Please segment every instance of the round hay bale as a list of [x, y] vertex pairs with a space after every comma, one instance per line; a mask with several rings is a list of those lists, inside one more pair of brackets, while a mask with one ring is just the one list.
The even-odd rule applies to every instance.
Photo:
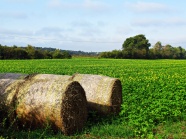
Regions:
[[66, 75], [62, 75], [48, 74], [38, 74], [34, 76], [34, 79], [38, 79], [43, 80], [47, 79], [50, 80], [56, 80], [61, 81], [70, 80], [72, 76]]
[[2, 120], [7, 119], [7, 121], [5, 122], [13, 123], [16, 117], [15, 112], [15, 104], [16, 98], [18, 91], [18, 87], [20, 83], [24, 82], [24, 78], [28, 75], [27, 74], [23, 74], [9, 73], [0, 73], [0, 122], [2, 122]]
[[72, 78], [72, 80], [77, 81], [81, 84], [85, 91], [89, 109], [96, 111], [101, 114], [117, 114], [120, 112], [120, 108], [122, 103], [122, 90], [121, 81], [118, 79], [105, 76], [98, 75], [82, 74], [75, 74]]
[[12, 79], [16, 80], [23, 79], [27, 76], [28, 76], [28, 74], [14, 73], [0, 73], [0, 79]]
[[87, 102], [84, 90], [78, 82], [74, 81], [69, 81], [67, 78], [63, 77], [63, 80], [58, 80], [56, 75], [44, 75], [38, 74], [40, 75], [28, 76], [23, 84], [19, 88], [19, 92], [17, 96], [17, 107], [16, 111], [19, 121], [23, 125], [28, 126], [34, 128], [40, 127], [44, 127], [48, 124], [52, 126], [53, 129], [60, 129], [64, 134], [69, 135], [73, 133], [82, 129], [86, 121], [87, 117]]

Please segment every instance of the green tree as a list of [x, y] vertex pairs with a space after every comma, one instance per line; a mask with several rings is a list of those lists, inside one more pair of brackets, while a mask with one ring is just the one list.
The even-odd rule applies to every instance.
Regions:
[[54, 59], [63, 59], [64, 57], [64, 56], [60, 50], [58, 49], [56, 49], [53, 53], [52, 55]]
[[137, 35], [133, 37], [127, 38], [124, 42], [122, 46], [122, 48], [124, 52], [126, 58], [148, 58], [149, 52], [149, 48], [151, 44], [150, 44], [148, 39], [146, 39], [145, 35], [141, 34]]
[[181, 59], [185, 58], [184, 57], [185, 50], [180, 46], [176, 48], [177, 50], [177, 58]]
[[173, 55], [176, 53], [174, 53], [174, 49], [171, 45], [167, 44], [168, 45], [163, 46], [162, 53], [162, 58], [168, 59], [175, 58], [177, 57]]
[[35, 50], [34, 57], [36, 59], [44, 59], [44, 53], [40, 50]]
[[52, 59], [52, 55], [50, 51], [46, 50], [44, 50], [43, 53], [45, 59]]
[[162, 58], [162, 53], [163, 47], [161, 42], [159, 41], [153, 46], [153, 50], [154, 58]]
[[24, 49], [17, 47], [13, 47], [13, 54], [14, 52], [13, 58], [16, 59], [27, 59], [28, 58], [28, 54]]
[[33, 46], [32, 45], [28, 45], [26, 48], [26, 52], [28, 53], [28, 57], [31, 59], [34, 59], [35, 57], [35, 50]]
[[65, 51], [63, 52], [64, 58], [68, 58], [69, 59], [73, 57], [68, 53], [70, 52]]
[[0, 43], [0, 59], [4, 59], [4, 49], [2, 45]]

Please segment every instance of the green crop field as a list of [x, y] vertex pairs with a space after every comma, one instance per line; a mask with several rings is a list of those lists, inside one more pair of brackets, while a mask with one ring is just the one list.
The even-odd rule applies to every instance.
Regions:
[[129, 60], [123, 59], [119, 60], [111, 59], [81, 58], [71, 58], [73, 59], [53, 60], [0, 60], [0, 73], [44, 73], [51, 74], [72, 75], [76, 73], [96, 74], [119, 78], [122, 83], [122, 89], [123, 101], [121, 111], [119, 116], [112, 116], [104, 117], [98, 116], [94, 113], [90, 113], [87, 124], [82, 132], [70, 137], [66, 137], [61, 133], [53, 133], [50, 129], [46, 129], [34, 131], [30, 130], [16, 131], [12, 131], [11, 126], [6, 131], [0, 128], [0, 137], [31, 138], [186, 138], [186, 60]]

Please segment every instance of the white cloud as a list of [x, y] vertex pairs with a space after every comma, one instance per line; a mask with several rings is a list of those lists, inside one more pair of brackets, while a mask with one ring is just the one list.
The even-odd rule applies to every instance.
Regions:
[[115, 41], [116, 36], [110, 36], [107, 34], [103, 34], [109, 32], [102, 32], [101, 28], [96, 28], [97, 24], [93, 24], [95, 25], [91, 28], [79, 28], [76, 30], [72, 30], [71, 32], [64, 28], [65, 29], [58, 27], [45, 27], [38, 30], [34, 32], [27, 30], [19, 30], [1, 29], [0, 27], [0, 37], [1, 35], [0, 40], [1, 44], [8, 45], [12, 45], [25, 46], [28, 44], [30, 44], [34, 46], [43, 47], [49, 47], [58, 48], [66, 50], [77, 50], [86, 51], [88, 52], [93, 51], [98, 52], [111, 50], [119, 48], [117, 49], [121, 49], [121, 44], [112, 43], [112, 41]]
[[160, 41], [162, 44], [162, 45], [166, 45], [169, 44], [175, 47], [180, 46], [185, 49], [186, 49], [186, 38], [184, 34], [176, 35], [176, 36], [168, 32], [162, 35], [165, 35], [162, 37], [161, 35], [159, 36], [152, 37], [154, 36], [149, 37], [149, 39], [151, 43], [152, 47], [156, 42]]
[[64, 29], [57, 27], [45, 27], [41, 29], [35, 32], [37, 33], [34, 33], [38, 35], [51, 36], [52, 35], [53, 37], [53, 35], [57, 36], [61, 36], [61, 34], [64, 30]]
[[85, 9], [97, 10], [101, 11], [99, 10], [104, 10], [108, 8], [109, 8], [109, 6], [102, 2], [94, 0], [95, 1], [89, 0], [84, 0], [84, 4], [83, 2], [82, 7], [87, 8]]
[[166, 19], [167, 24], [178, 26], [186, 26], [186, 19], [180, 18], [174, 17], [176, 18], [171, 18], [167, 20]]
[[146, 19], [142, 18], [133, 20], [131, 23], [132, 26], [147, 27], [165, 27], [176, 26], [174, 27], [186, 26], [186, 21], [185, 19], [174, 17], [176, 18], [171, 18], [155, 19], [148, 19], [144, 18]]
[[58, 8], [62, 6], [62, 2], [59, 0], [50, 0], [48, 4], [49, 7], [52, 8]]
[[26, 14], [22, 12], [17, 12], [13, 11], [15, 12], [0, 12], [0, 17], [5, 18], [9, 18], [20, 19], [24, 19], [28, 18], [27, 14]]
[[143, 2], [139, 1], [141, 2], [129, 3], [125, 3], [125, 7], [131, 11], [135, 12], [146, 13], [163, 13], [167, 12], [171, 10], [168, 6], [160, 3], [150, 2]]
[[81, 27], [85, 28], [86, 27], [91, 27], [95, 25], [90, 22], [85, 20], [84, 21], [80, 20], [78, 21], [73, 21], [69, 24], [73, 27]]
[[98, 28], [86, 28], [88, 29], [81, 30], [79, 34], [79, 36], [80, 34], [82, 38], [85, 38], [86, 35], [86, 38], [91, 39], [93, 36], [95, 40], [100, 37], [98, 37], [98, 36], [102, 35], [100, 34], [105, 35], [101, 33], [103, 32]]
[[25, 30], [11, 29], [6, 29], [0, 28], [0, 33], [4, 35], [24, 35], [28, 36], [29, 35], [33, 35], [33, 31], [29, 30]]
[[117, 27], [116, 28], [116, 34], [123, 35], [121, 36], [131, 34], [132, 31], [133, 33], [133, 29], [129, 26], [119, 26]]
[[26, 3], [35, 1], [37, 0], [3, 0], [3, 1], [11, 3]]
[[33, 31], [27, 30], [6, 29], [0, 28], [0, 40], [1, 44], [8, 45], [19, 45], [24, 46], [26, 41], [26, 44], [30, 44], [28, 43], [32, 44], [30, 43], [33, 42], [33, 39], [30, 37], [33, 36]]
[[63, 10], [73, 10], [82, 9], [86, 10], [101, 11], [108, 9], [109, 9], [109, 6], [107, 4], [97, 0], [91, 1], [93, 0], [85, 0], [82, 2], [76, 2], [78, 3], [72, 2], [74, 3], [70, 2], [66, 2], [61, 0], [50, 0], [47, 5], [48, 5], [48, 7], [56, 9], [57, 8]]
[[5, 0], [3, 1], [10, 2], [16, 2], [14, 3], [19, 2], [30, 2], [35, 0]]

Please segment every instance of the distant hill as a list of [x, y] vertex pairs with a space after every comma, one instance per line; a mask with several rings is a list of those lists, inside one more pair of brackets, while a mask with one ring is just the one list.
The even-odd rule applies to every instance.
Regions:
[[0, 59], [57, 59], [72, 58], [72, 56], [82, 56], [95, 57], [99, 55], [99, 53], [97, 52], [86, 52], [80, 51], [64, 50], [53, 48], [49, 48], [37, 47], [30, 45], [26, 46], [28, 47], [16, 46], [17, 45], [9, 46], [4, 46], [0, 44]]
[[[58, 49], [62, 52], [66, 51], [67, 52], [71, 55], [76, 56], [98, 56], [99, 54], [99, 52], [90, 52], [78, 51], [68, 50], [64, 50]], [[39, 47], [33, 47], [37, 50], [40, 50], [45, 51], [46, 50], [51, 52], [56, 50], [56, 48], [49, 48], [51, 47], [47, 48]], [[21, 47], [24, 48], [26, 47]]]

